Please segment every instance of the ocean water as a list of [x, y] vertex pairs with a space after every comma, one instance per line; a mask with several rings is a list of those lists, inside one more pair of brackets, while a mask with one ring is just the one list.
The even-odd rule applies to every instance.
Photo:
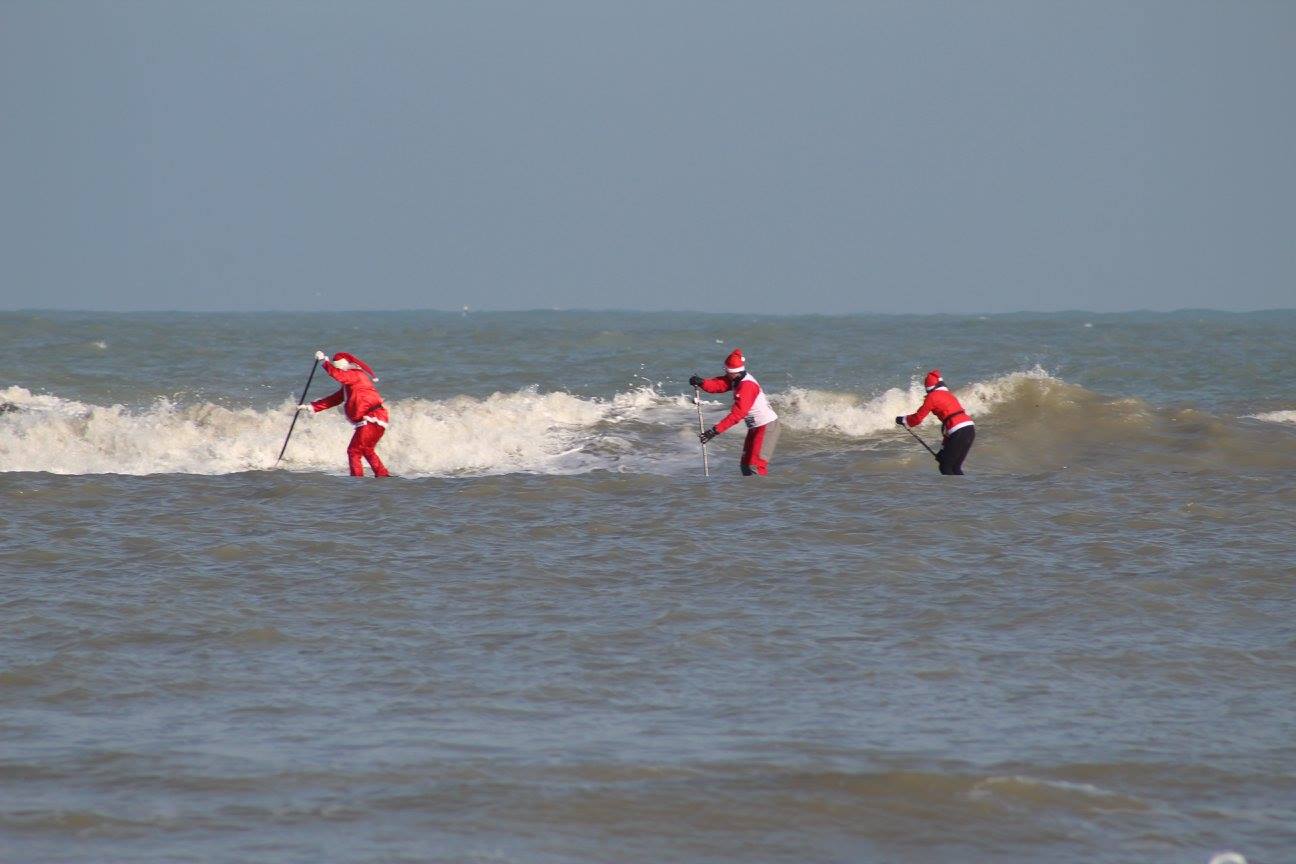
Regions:
[[[843, 317], [557, 312], [514, 313], [196, 314], [0, 313], [0, 647], [0, 862], [999, 862], [1204, 864], [1227, 849], [1255, 864], [1296, 862], [1296, 313]], [[393, 423], [378, 450], [396, 477], [382, 481], [344, 477], [348, 427], [337, 410], [299, 420], [282, 465], [274, 465], [316, 349], [354, 352], [375, 366]], [[785, 427], [768, 479], [738, 476], [739, 428], [709, 446], [712, 477], [703, 478], [689, 374], [715, 374], [735, 346], [768, 391]], [[920, 404], [922, 373], [937, 365], [978, 422], [966, 478], [940, 478], [931, 457], [892, 421]], [[727, 410], [723, 398], [706, 398], [708, 424]], [[312, 399], [331, 393], [331, 380], [315, 375]]]

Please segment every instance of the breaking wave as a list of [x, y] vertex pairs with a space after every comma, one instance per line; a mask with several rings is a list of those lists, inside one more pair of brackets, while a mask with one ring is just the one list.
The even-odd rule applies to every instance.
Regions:
[[[912, 413], [923, 401], [925, 392], [920, 383], [914, 379], [907, 389], [891, 388], [872, 398], [864, 398], [855, 394], [797, 388], [792, 388], [780, 398], [776, 393], [773, 398], [777, 409], [789, 428], [834, 433], [851, 437], [868, 437], [883, 432], [891, 433], [895, 428], [895, 416]], [[1037, 367], [1029, 371], [1013, 373], [957, 389], [957, 394], [965, 408], [974, 416], [987, 415], [1000, 405], [1016, 397], [1026, 382], [1043, 382], [1062, 383]]]
[[[482, 398], [459, 396], [441, 401], [417, 398], [388, 401], [392, 430], [379, 445], [379, 452], [395, 473], [413, 475], [493, 474], [515, 472], [569, 474], [598, 469], [654, 471], [697, 451], [688, 422], [694, 409], [690, 397], [667, 396], [647, 387], [604, 399], [580, 397], [561, 392], [540, 393], [534, 388]], [[0, 470], [79, 474], [117, 473], [137, 475], [163, 473], [222, 474], [273, 468], [296, 407], [290, 399], [266, 410], [229, 408], [209, 403], [182, 406], [162, 397], [143, 409], [95, 405], [12, 387], [0, 391]], [[343, 473], [350, 426], [336, 409], [298, 420], [281, 469]]]
[[[441, 400], [416, 398], [388, 401], [392, 426], [378, 450], [394, 473], [413, 477], [516, 473], [573, 474], [597, 470], [668, 474], [695, 471], [697, 418], [691, 395], [646, 386], [603, 399], [530, 388], [481, 398], [463, 395]], [[1168, 467], [1264, 466], [1296, 464], [1289, 440], [1274, 448], [1272, 437], [1289, 431], [1271, 424], [1239, 424], [1190, 409], [1158, 409], [1140, 400], [1108, 397], [1068, 383], [1038, 368], [1003, 375], [956, 389], [981, 430], [973, 461], [991, 470], [1016, 472], [1086, 465], [1145, 465], [1150, 455]], [[0, 391], [0, 471], [69, 474], [222, 474], [273, 468], [295, 407], [291, 400], [260, 410], [205, 403], [185, 405], [161, 398], [144, 408], [87, 404], [14, 386]], [[808, 455], [850, 449], [916, 459], [914, 442], [894, 429], [894, 416], [914, 410], [924, 395], [917, 381], [870, 396], [797, 387], [769, 395], [785, 426], [780, 453]], [[299, 419], [281, 469], [342, 474], [351, 429], [337, 410]], [[705, 423], [712, 424], [728, 410], [727, 396], [704, 400]], [[735, 455], [740, 437], [736, 431], [717, 442], [722, 459]], [[1275, 412], [1258, 418], [1288, 424], [1295, 412]], [[937, 425], [931, 419], [919, 431], [935, 442]]]
[[1278, 411], [1266, 412], [1248, 415], [1250, 418], [1273, 423], [1277, 423], [1296, 424], [1296, 410]]

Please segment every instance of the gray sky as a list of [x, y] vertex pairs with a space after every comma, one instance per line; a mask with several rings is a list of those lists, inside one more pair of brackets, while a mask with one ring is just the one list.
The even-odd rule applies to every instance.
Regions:
[[166, 309], [625, 308], [790, 313], [1296, 307], [1296, 2], [1037, 0], [979, 2], [668, 2], [240, 2], [0, 0], [0, 308]]

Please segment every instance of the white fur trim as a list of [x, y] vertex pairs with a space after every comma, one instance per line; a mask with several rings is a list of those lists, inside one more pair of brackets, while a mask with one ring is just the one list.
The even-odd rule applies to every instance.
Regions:
[[377, 425], [385, 429], [389, 428], [389, 425], [387, 421], [383, 421], [373, 417], [366, 417], [352, 425], [358, 429], [369, 423]]
[[946, 431], [945, 434], [948, 435], [960, 429], [967, 427], [974, 426], [973, 420], [969, 420], [957, 424]]

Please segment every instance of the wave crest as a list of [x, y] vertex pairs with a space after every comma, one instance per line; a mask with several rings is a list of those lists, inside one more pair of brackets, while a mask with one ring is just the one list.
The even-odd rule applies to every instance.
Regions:
[[1250, 418], [1272, 423], [1296, 424], [1296, 410], [1283, 410], [1279, 411], [1266, 412], [1248, 415]]
[[[396, 473], [422, 475], [484, 474], [509, 472], [574, 473], [667, 458], [689, 438], [675, 433], [664, 448], [655, 443], [648, 454], [632, 430], [620, 433], [622, 427], [667, 425], [675, 432], [686, 427], [692, 403], [684, 397], [666, 397], [647, 387], [602, 400], [557, 392], [541, 393], [535, 388], [483, 397], [459, 396], [444, 400], [415, 398], [388, 402], [392, 430], [378, 446], [383, 458]], [[72, 474], [122, 473], [134, 475], [164, 473], [222, 474], [273, 468], [296, 405], [291, 399], [267, 410], [233, 409], [209, 403], [181, 406], [161, 397], [147, 408], [132, 410], [120, 405], [101, 406], [30, 392], [16, 385], [0, 392], [0, 404], [8, 407], [0, 416], [0, 470]], [[281, 467], [291, 470], [336, 473], [345, 470], [345, 449], [353, 430], [336, 409], [299, 419]]]
[[[891, 388], [872, 398], [864, 398], [857, 394], [793, 387], [785, 394], [771, 396], [774, 406], [787, 428], [832, 433], [850, 437], [869, 437], [895, 428], [895, 416], [911, 414], [922, 404], [926, 394], [920, 382], [915, 378], [907, 389]], [[1024, 386], [1031, 384], [1042, 386], [1064, 386], [1063, 382], [1037, 367], [1028, 371], [1006, 374], [956, 391], [962, 403], [972, 415], [988, 414], [1002, 404], [1019, 397]]]
[[[597, 470], [666, 474], [693, 472], [697, 459], [697, 420], [691, 394], [667, 394], [646, 386], [601, 398], [529, 389], [480, 397], [462, 395], [440, 400], [420, 398], [387, 401], [393, 429], [378, 446], [384, 461], [396, 474], [446, 476], [512, 473], [571, 474]], [[1240, 423], [1192, 409], [1156, 408], [1139, 399], [1103, 396], [1034, 368], [974, 382], [956, 391], [980, 428], [972, 459], [975, 470], [1015, 473], [1083, 466], [1122, 471], [1135, 467], [1210, 469], [1225, 467], [1286, 468], [1296, 462], [1287, 438], [1296, 411], [1255, 415], [1262, 423]], [[162, 397], [142, 408], [94, 405], [12, 387], [0, 391], [0, 472], [45, 472], [61, 474], [223, 474], [272, 468], [294, 412], [292, 399], [262, 410], [203, 403], [182, 406]], [[842, 449], [882, 452], [889, 471], [900, 465], [929, 468], [908, 436], [895, 434], [894, 417], [914, 411], [925, 394], [916, 379], [906, 389], [890, 388], [872, 396], [797, 387], [769, 395], [787, 431], [779, 448], [784, 459]], [[345, 448], [353, 430], [337, 410], [299, 419], [282, 469], [337, 474], [345, 472]], [[730, 407], [724, 395], [703, 401], [704, 423], [714, 424]], [[741, 428], [718, 442], [716, 458], [735, 458]], [[937, 423], [930, 421], [917, 431], [934, 443]]]

